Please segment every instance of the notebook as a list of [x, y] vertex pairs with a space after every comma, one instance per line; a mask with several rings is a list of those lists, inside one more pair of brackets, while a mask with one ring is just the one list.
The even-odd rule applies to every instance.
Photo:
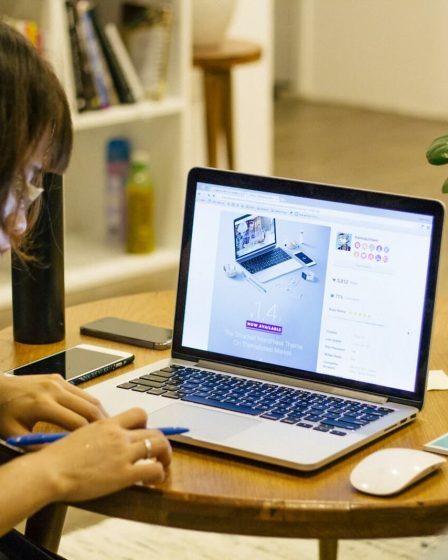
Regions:
[[246, 214], [234, 220], [234, 232], [235, 260], [242, 268], [256, 280], [263, 283], [302, 267], [301, 263], [277, 245], [276, 224], [276, 218], [267, 216]]
[[[190, 427], [190, 433], [172, 438], [182, 443], [298, 470], [313, 471], [417, 418], [424, 400], [444, 209], [441, 202], [337, 186], [194, 167], [188, 177], [171, 359], [142, 367], [89, 388], [112, 414], [136, 405], [147, 409], [151, 426], [179, 425]], [[261, 223], [275, 224], [276, 243], [299, 265], [297, 269], [262, 283], [253, 281], [235, 257], [235, 226], [245, 216], [259, 217]]]

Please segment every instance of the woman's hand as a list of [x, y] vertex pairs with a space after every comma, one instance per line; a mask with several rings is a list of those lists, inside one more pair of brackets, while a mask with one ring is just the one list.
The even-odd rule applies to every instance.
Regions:
[[4, 437], [24, 434], [30, 432], [35, 424], [40, 421], [52, 423], [70, 431], [107, 416], [99, 401], [83, 390], [67, 382], [59, 374], [37, 375], [18, 377], [0, 374], [0, 434]]
[[[119, 415], [93, 423], [73, 432], [66, 437], [35, 452], [28, 458], [36, 460], [34, 466], [48, 473], [54, 488], [54, 501], [80, 501], [93, 498], [113, 492], [138, 482], [149, 484], [163, 482], [165, 473], [171, 461], [171, 447], [169, 442], [159, 430], [146, 429], [147, 415], [142, 409], [134, 408]], [[150, 458], [145, 440], [150, 440]]]

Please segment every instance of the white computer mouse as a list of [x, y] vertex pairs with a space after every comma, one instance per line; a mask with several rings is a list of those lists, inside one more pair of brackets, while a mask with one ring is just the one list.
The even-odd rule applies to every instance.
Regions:
[[351, 473], [350, 482], [357, 490], [370, 494], [381, 496], [396, 494], [442, 466], [447, 460], [435, 454], [414, 449], [400, 448], [389, 448], [377, 451], [360, 461]]

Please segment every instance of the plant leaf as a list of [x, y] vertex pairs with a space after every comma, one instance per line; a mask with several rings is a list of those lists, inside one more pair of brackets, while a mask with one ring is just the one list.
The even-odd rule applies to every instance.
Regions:
[[448, 193], [448, 177], [443, 184], [442, 189], [442, 193]]
[[433, 165], [445, 165], [448, 161], [448, 141], [446, 142], [442, 142], [435, 144], [431, 145], [426, 153], [426, 160]]
[[443, 136], [436, 138], [431, 144], [427, 151], [426, 156], [429, 163], [435, 165], [443, 165], [448, 163], [448, 135], [443, 135]]
[[435, 139], [429, 147], [426, 153], [426, 159], [433, 165], [445, 165], [448, 161], [448, 134]]

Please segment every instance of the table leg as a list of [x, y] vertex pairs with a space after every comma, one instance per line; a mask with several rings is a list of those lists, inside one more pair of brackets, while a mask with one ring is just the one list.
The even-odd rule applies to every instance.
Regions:
[[44, 547], [50, 551], [57, 553], [61, 537], [67, 509], [67, 506], [60, 504], [52, 504], [42, 509], [28, 519], [26, 523], [25, 534], [36, 544]]
[[319, 539], [319, 560], [337, 560], [337, 555], [338, 541], [335, 539]]
[[208, 163], [209, 167], [218, 167], [218, 161], [219, 147], [222, 133], [224, 133], [226, 148], [228, 169], [234, 169], [233, 117], [232, 104], [232, 98], [231, 75], [230, 70], [205, 70], [203, 77], [205, 104], [205, 114], [207, 141]]
[[204, 71], [203, 79], [204, 87], [206, 132], [207, 140], [208, 166], [213, 167], [217, 167], [217, 160], [218, 144], [221, 126], [221, 111], [222, 103], [221, 96], [222, 92], [221, 85], [220, 73], [209, 71]]
[[225, 134], [227, 151], [228, 169], [235, 170], [234, 153], [233, 119], [232, 98], [232, 79], [230, 71], [223, 73], [222, 77], [223, 99], [223, 125]]

